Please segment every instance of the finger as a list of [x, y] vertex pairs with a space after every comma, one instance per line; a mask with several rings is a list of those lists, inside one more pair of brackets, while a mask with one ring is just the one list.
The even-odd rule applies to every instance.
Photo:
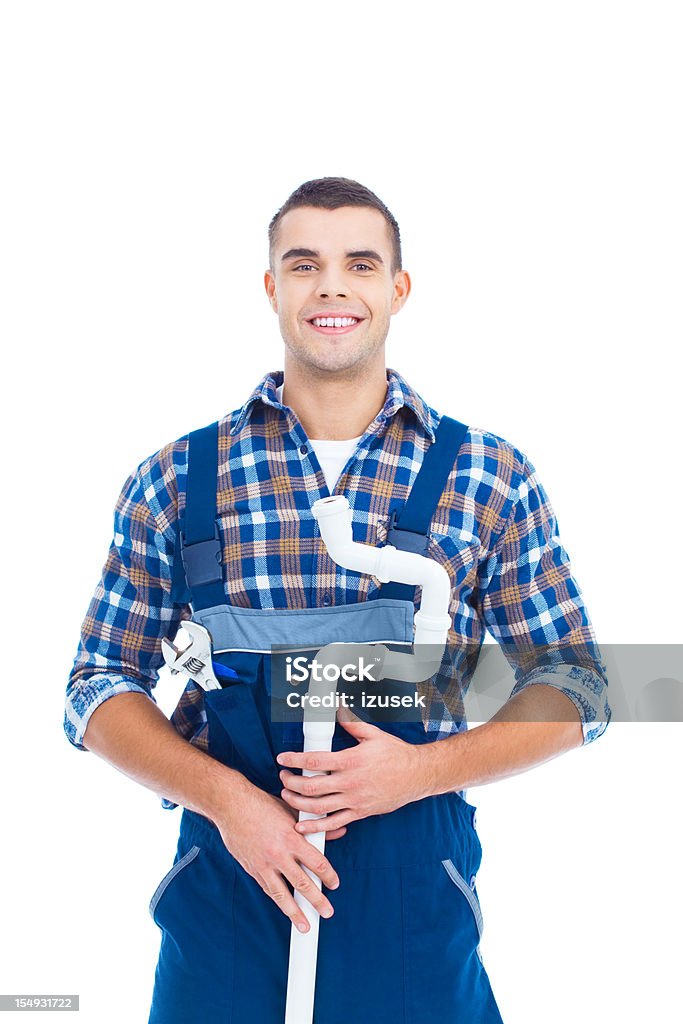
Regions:
[[296, 831], [303, 835], [319, 832], [327, 832], [346, 825], [353, 821], [358, 819], [358, 815], [347, 808], [328, 815], [324, 818], [300, 821], [294, 826]]
[[326, 840], [331, 840], [340, 838], [345, 835], [347, 831], [346, 827], [342, 827], [331, 831], [326, 833]]
[[358, 722], [362, 720], [353, 711], [350, 707], [342, 704], [337, 708], [336, 715], [338, 721], [353, 721]]
[[303, 796], [312, 797], [321, 797], [343, 792], [350, 773], [339, 771], [327, 774], [309, 776], [301, 775], [283, 769], [279, 774], [284, 787], [291, 792], [295, 792]]
[[344, 707], [339, 707], [337, 714], [337, 718], [340, 723], [350, 735], [359, 740], [369, 739], [383, 731], [377, 727], [364, 721], [358, 717], [348, 708]]
[[301, 811], [305, 811], [311, 814], [322, 815], [348, 807], [348, 797], [338, 793], [322, 797], [307, 797], [283, 788], [281, 797], [289, 806]]
[[277, 763], [285, 767], [305, 769], [312, 771], [337, 771], [347, 766], [347, 751], [334, 752], [318, 751], [303, 753], [299, 752], [287, 751], [277, 755]]
[[266, 894], [293, 923], [299, 931], [304, 933], [310, 930], [310, 924], [306, 916], [294, 899], [292, 894], [284, 882], [282, 876], [275, 871], [268, 871], [256, 879]]
[[299, 864], [292, 860], [289, 865], [285, 868], [284, 873], [296, 891], [300, 893], [314, 908], [323, 918], [330, 918], [334, 912], [332, 905], [316, 883], [307, 872]]
[[[339, 876], [328, 859], [310, 842], [302, 836], [296, 836], [296, 859], [317, 877], [328, 889], [336, 889], [339, 885]], [[319, 827], [316, 831], [322, 831]]]
[[343, 782], [346, 777], [346, 773], [342, 771], [336, 771], [330, 774], [308, 776], [300, 775], [286, 769], [282, 769], [279, 774], [282, 783], [288, 789], [306, 796], [322, 796], [341, 791]]

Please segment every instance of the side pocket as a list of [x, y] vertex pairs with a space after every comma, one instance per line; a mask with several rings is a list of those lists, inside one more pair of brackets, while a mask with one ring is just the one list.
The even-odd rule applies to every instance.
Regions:
[[195, 845], [190, 848], [188, 852], [176, 862], [163, 878], [157, 887], [149, 903], [149, 912], [153, 920], [155, 920], [155, 912], [158, 904], [167, 887], [180, 871], [193, 861], [200, 852], [200, 847]]
[[[457, 869], [451, 859], [446, 859], [441, 862], [452, 881], [461, 892], [468, 902], [476, 923], [477, 930], [480, 941], [483, 933], [483, 918], [478, 898], [474, 887], [475, 879], [473, 875], [469, 885]], [[481, 953], [478, 945], [477, 947], [477, 954], [481, 962]]]

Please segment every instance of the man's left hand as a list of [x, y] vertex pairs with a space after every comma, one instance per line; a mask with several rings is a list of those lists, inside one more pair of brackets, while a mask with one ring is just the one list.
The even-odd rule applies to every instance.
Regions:
[[298, 822], [294, 828], [301, 833], [327, 832], [368, 816], [390, 812], [410, 802], [428, 795], [425, 784], [420, 745], [407, 743], [358, 718], [345, 708], [338, 711], [338, 720], [358, 743], [355, 747], [336, 752], [283, 752], [276, 760], [283, 766], [329, 773], [311, 777], [299, 775], [285, 769], [279, 773], [283, 784], [282, 799], [293, 808], [315, 814], [327, 814], [325, 819]]

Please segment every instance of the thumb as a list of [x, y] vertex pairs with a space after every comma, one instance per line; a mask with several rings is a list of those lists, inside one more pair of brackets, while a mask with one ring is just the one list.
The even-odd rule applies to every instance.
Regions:
[[364, 721], [355, 715], [348, 707], [342, 705], [338, 708], [337, 717], [339, 722], [351, 736], [358, 740], [370, 739], [380, 731], [377, 727]]

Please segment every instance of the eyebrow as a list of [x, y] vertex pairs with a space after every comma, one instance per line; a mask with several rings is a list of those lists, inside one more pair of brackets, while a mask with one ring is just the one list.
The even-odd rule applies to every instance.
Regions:
[[[306, 248], [292, 248], [283, 254], [281, 261], [283, 262], [289, 259], [302, 258], [319, 258], [320, 252]], [[382, 265], [384, 262], [380, 255], [375, 250], [366, 249], [362, 250], [350, 251], [345, 254], [347, 258], [361, 258], [370, 259]]]

